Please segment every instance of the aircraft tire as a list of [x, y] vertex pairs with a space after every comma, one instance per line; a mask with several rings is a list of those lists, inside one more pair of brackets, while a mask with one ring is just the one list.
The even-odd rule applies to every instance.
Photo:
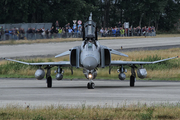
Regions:
[[91, 89], [94, 89], [95, 88], [95, 84], [93, 83], [91, 83]]
[[88, 90], [89, 89], [91, 89], [91, 84], [89, 82], [87, 85]]
[[95, 88], [95, 84], [93, 83], [88, 83], [87, 86], [88, 89], [94, 89]]
[[130, 78], [130, 87], [134, 87], [135, 81], [135, 77], [131, 75]]
[[47, 78], [47, 87], [50, 88], [52, 87], [52, 80], [51, 76]]

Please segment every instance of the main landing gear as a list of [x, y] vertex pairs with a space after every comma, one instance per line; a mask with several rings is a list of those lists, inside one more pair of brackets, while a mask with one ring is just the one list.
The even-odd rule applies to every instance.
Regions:
[[95, 87], [95, 85], [91, 79], [89, 83], [88, 81], [87, 88], [90, 89], [94, 89]]
[[131, 69], [130, 84], [130, 87], [134, 87], [136, 79], [136, 77], [135, 68], [133, 66]]
[[52, 87], [52, 77], [50, 75], [47, 79], [47, 87], [50, 88]]
[[51, 72], [51, 68], [47, 68], [47, 72], [46, 76], [47, 82], [46, 80], [47, 84], [47, 87], [50, 88], [52, 87], [52, 81]]

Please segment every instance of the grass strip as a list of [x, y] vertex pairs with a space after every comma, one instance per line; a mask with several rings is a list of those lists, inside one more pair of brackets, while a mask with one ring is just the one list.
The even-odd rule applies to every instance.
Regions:
[[117, 105], [117, 107], [112, 107], [108, 105], [100, 106], [101, 105], [93, 106], [88, 106], [84, 104], [80, 106], [63, 106], [59, 105], [55, 106], [49, 106], [37, 108], [31, 108], [31, 106], [24, 107], [13, 105], [6, 106], [5, 108], [0, 108], [0, 120], [4, 120], [9, 119], [9, 120], [20, 119], [25, 120], [23, 119], [40, 120], [61, 119], [66, 120], [73, 119], [84, 120], [86, 119], [91, 120], [98, 119], [103, 120], [128, 119], [148, 120], [153, 119], [179, 119], [180, 117], [180, 105], [179, 103], [175, 104], [170, 104], [168, 103], [156, 105], [147, 106], [145, 102], [145, 104], [141, 104], [137, 103], [139, 104], [124, 105], [120, 106], [121, 105]]

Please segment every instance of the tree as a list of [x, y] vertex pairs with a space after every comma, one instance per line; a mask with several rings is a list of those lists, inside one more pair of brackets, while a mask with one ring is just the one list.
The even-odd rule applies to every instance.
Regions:
[[54, 23], [57, 19], [61, 27], [68, 23], [73, 23], [72, 20], [82, 20], [84, 23], [88, 18], [91, 11], [93, 14], [93, 19], [97, 24], [98, 27], [112, 27], [116, 26], [119, 21], [123, 22], [129, 22], [133, 27], [140, 26], [145, 26], [149, 25], [154, 26], [158, 29], [162, 30], [169, 30], [174, 28], [174, 24], [180, 19], [180, 0], [72, 0], [22, 0], [24, 1], [16, 0], [0, 0], [0, 8], [1, 6], [0, 12], [1, 16], [0, 19], [0, 23], [21, 23], [23, 22], [28, 23], [45, 22], [50, 22]]
[[174, 26], [180, 18], [180, 5], [179, 3], [172, 0], [168, 0], [167, 5], [165, 7], [164, 11], [161, 15], [160, 17], [159, 24], [160, 29], [168, 31], [174, 28], [176, 26]]

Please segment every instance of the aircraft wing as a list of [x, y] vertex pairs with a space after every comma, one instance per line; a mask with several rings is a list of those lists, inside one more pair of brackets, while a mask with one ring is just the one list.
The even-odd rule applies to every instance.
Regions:
[[170, 58], [169, 58], [156, 61], [150, 62], [136, 61], [111, 61], [111, 65], [113, 66], [126, 65], [142, 65], [149, 64], [153, 64], [165, 61], [172, 59], [178, 58], [178, 56]]
[[24, 64], [28, 65], [39, 66], [66, 66], [64, 67], [68, 66], [66, 67], [71, 66], [70, 63], [70, 61], [65, 61], [55, 62], [51, 62], [37, 63], [31, 63], [19, 61], [11, 59], [3, 58], [6, 60], [15, 62]]

